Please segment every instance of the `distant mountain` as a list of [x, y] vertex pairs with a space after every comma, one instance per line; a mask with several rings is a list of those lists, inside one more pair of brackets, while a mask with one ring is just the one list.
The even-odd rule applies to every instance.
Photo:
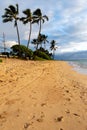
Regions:
[[55, 54], [55, 59], [58, 60], [76, 60], [87, 59], [87, 51], [78, 51], [80, 52], [76, 52], [64, 53], [60, 54], [62, 53], [60, 53], [56, 55]]

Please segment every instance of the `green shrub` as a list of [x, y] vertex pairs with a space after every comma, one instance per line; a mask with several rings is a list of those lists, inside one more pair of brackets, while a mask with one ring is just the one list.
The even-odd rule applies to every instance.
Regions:
[[11, 51], [12, 55], [19, 56], [19, 57], [24, 58], [29, 57], [29, 59], [31, 59], [33, 55], [33, 51], [32, 50], [27, 48], [26, 46], [22, 45], [15, 45], [11, 47], [12, 51], [12, 53]]
[[43, 61], [44, 59], [40, 57], [36, 56], [34, 56], [34, 60], [36, 60]]
[[48, 52], [50, 51], [44, 49], [44, 48], [41, 47], [37, 50], [43, 52], [49, 56], [51, 57], [52, 55], [53, 54]]
[[34, 52], [34, 56], [37, 56], [43, 59], [50, 60], [51, 60], [50, 56], [48, 56], [45, 52], [39, 51], [38, 50]]
[[0, 59], [0, 62], [2, 62], [2, 59]]

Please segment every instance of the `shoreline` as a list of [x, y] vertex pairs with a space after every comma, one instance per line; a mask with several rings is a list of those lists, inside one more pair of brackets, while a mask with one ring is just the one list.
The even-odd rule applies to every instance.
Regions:
[[[67, 61], [68, 63], [73, 69], [74, 70], [79, 73], [85, 75], [87, 75], [87, 68], [86, 67], [82, 67], [78, 62], [79, 61]], [[77, 62], [77, 63], [76, 64], [76, 62]]]
[[67, 62], [61, 61], [23, 61], [15, 59], [4, 59], [4, 60], [0, 65], [0, 129], [5, 130], [10, 130], [8, 129], [17, 130], [44, 130], [48, 129], [53, 130], [87, 130], [87, 76], [82, 74], [80, 74], [74, 70], [72, 66], [70, 66]]

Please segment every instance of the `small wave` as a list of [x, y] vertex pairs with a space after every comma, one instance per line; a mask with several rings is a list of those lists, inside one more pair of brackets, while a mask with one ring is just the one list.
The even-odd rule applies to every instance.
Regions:
[[80, 73], [85, 74], [87, 75], [87, 59], [86, 61], [82, 60], [78, 61], [70, 61], [69, 64], [75, 68], [73, 69]]

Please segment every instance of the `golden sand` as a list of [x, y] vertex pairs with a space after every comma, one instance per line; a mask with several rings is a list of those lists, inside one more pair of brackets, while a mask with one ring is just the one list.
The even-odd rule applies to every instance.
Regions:
[[0, 65], [0, 130], [87, 130], [87, 77], [86, 75], [82, 75], [74, 71], [66, 62], [60, 61], [25, 61], [13, 59], [4, 59], [4, 60]]

